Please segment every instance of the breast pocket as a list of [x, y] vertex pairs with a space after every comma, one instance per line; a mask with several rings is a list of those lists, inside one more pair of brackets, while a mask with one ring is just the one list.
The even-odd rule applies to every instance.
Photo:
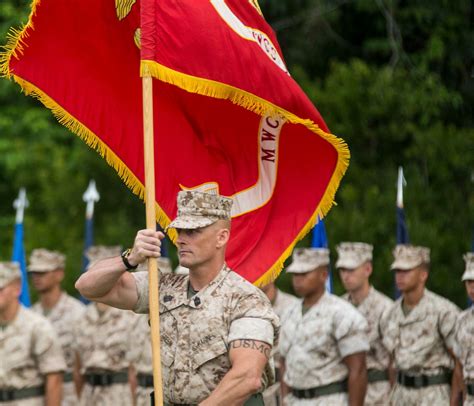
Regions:
[[[193, 365], [195, 370], [202, 368], [206, 364], [211, 362], [214, 363], [231, 366], [229, 361], [228, 363], [228, 349], [222, 337], [218, 337], [213, 341], [206, 345], [202, 345], [201, 347], [194, 355]], [[220, 361], [224, 361], [224, 364]]]
[[421, 357], [431, 350], [438, 340], [439, 338], [439, 333], [437, 327], [437, 318], [433, 315], [427, 315], [426, 317], [400, 327], [400, 343], [403, 348], [409, 348], [411, 353], [415, 356]]
[[196, 347], [193, 356], [193, 381], [203, 394], [212, 392], [229, 370], [231, 366], [227, 347], [222, 336], [216, 336], [213, 340]]

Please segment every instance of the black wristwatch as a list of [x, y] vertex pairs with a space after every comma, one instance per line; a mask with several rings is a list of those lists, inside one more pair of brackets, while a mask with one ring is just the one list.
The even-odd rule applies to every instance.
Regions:
[[122, 252], [121, 257], [124, 264], [128, 271], [129, 270], [133, 270], [137, 269], [138, 265], [132, 266], [128, 260], [128, 258], [131, 252], [131, 248], [129, 248]]

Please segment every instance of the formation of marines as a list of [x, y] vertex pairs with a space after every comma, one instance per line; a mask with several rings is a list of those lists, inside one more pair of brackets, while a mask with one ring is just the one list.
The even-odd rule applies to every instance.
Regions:
[[[142, 264], [150, 257], [160, 260], [160, 329], [164, 396], [166, 405], [352, 405], [474, 405], [474, 307], [461, 312], [456, 305], [425, 288], [426, 282], [431, 272], [429, 248], [419, 246], [396, 245], [391, 266], [401, 296], [394, 302], [371, 286], [373, 246], [360, 242], [343, 242], [338, 245], [336, 267], [346, 292], [341, 298], [326, 291], [331, 252], [324, 248], [296, 248], [286, 272], [292, 275], [293, 288], [299, 298], [280, 291], [274, 284], [258, 289], [233, 272], [225, 263], [225, 251], [230, 232], [231, 200], [217, 195], [187, 191], [178, 194], [178, 215], [169, 226], [177, 230], [179, 271], [172, 272], [169, 260], [160, 257], [162, 233], [151, 230], [139, 230], [132, 248], [121, 253], [120, 247], [95, 246], [88, 249], [89, 268], [75, 284], [79, 291], [94, 302], [86, 306], [61, 290], [66, 258], [61, 253], [44, 249], [33, 250], [28, 262], [28, 271], [39, 298], [31, 309], [23, 308], [18, 299], [21, 289], [21, 272], [17, 263], [0, 262], [0, 406], [68, 405], [148, 405], [153, 387], [150, 334], [148, 318], [148, 279]], [[462, 279], [469, 297], [474, 301], [474, 252], [464, 255], [465, 269]]]

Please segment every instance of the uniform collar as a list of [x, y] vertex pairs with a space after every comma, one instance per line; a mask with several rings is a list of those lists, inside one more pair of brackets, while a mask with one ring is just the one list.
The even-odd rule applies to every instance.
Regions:
[[204, 287], [195, 295], [191, 298], [189, 300], [187, 296], [189, 280], [189, 276], [187, 275], [178, 279], [173, 283], [170, 284], [163, 288], [160, 297], [160, 314], [166, 311], [170, 311], [180, 306], [185, 305], [194, 308], [202, 307], [202, 305], [217, 287], [221, 285], [223, 281], [231, 270], [225, 263], [222, 268], [213, 280], [208, 285]]

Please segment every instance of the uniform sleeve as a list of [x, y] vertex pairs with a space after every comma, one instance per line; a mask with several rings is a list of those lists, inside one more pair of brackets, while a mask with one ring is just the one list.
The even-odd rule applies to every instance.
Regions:
[[462, 315], [458, 315], [456, 322], [454, 338], [453, 346], [451, 347], [455, 355], [458, 359], [462, 357], [462, 351], [459, 338], [459, 331], [462, 321]]
[[266, 343], [272, 346], [277, 345], [277, 339], [279, 328], [279, 321], [272, 308], [270, 302], [266, 301], [256, 293], [240, 298], [232, 317], [228, 339], [228, 343], [240, 339], [245, 339], [261, 341]]
[[443, 339], [447, 348], [452, 349], [455, 347], [455, 340], [456, 324], [458, 317], [460, 313], [458, 308], [450, 303], [448, 303], [442, 307], [439, 318], [438, 325], [439, 332]]
[[346, 308], [339, 311], [336, 320], [335, 318], [334, 334], [338, 347], [340, 353], [342, 358], [346, 357], [346, 356], [361, 352], [365, 352], [369, 350], [369, 342], [366, 331], [367, 331], [367, 323], [363, 316], [354, 309]]
[[132, 273], [133, 278], [134, 276], [137, 292], [138, 298], [137, 303], [133, 311], [136, 313], [149, 313], [149, 299], [148, 276], [148, 272], [144, 271]]
[[53, 326], [46, 320], [37, 321], [34, 331], [33, 353], [35, 357], [40, 373], [44, 375], [57, 372], [63, 372], [67, 369], [62, 348], [59, 339], [54, 331]]

